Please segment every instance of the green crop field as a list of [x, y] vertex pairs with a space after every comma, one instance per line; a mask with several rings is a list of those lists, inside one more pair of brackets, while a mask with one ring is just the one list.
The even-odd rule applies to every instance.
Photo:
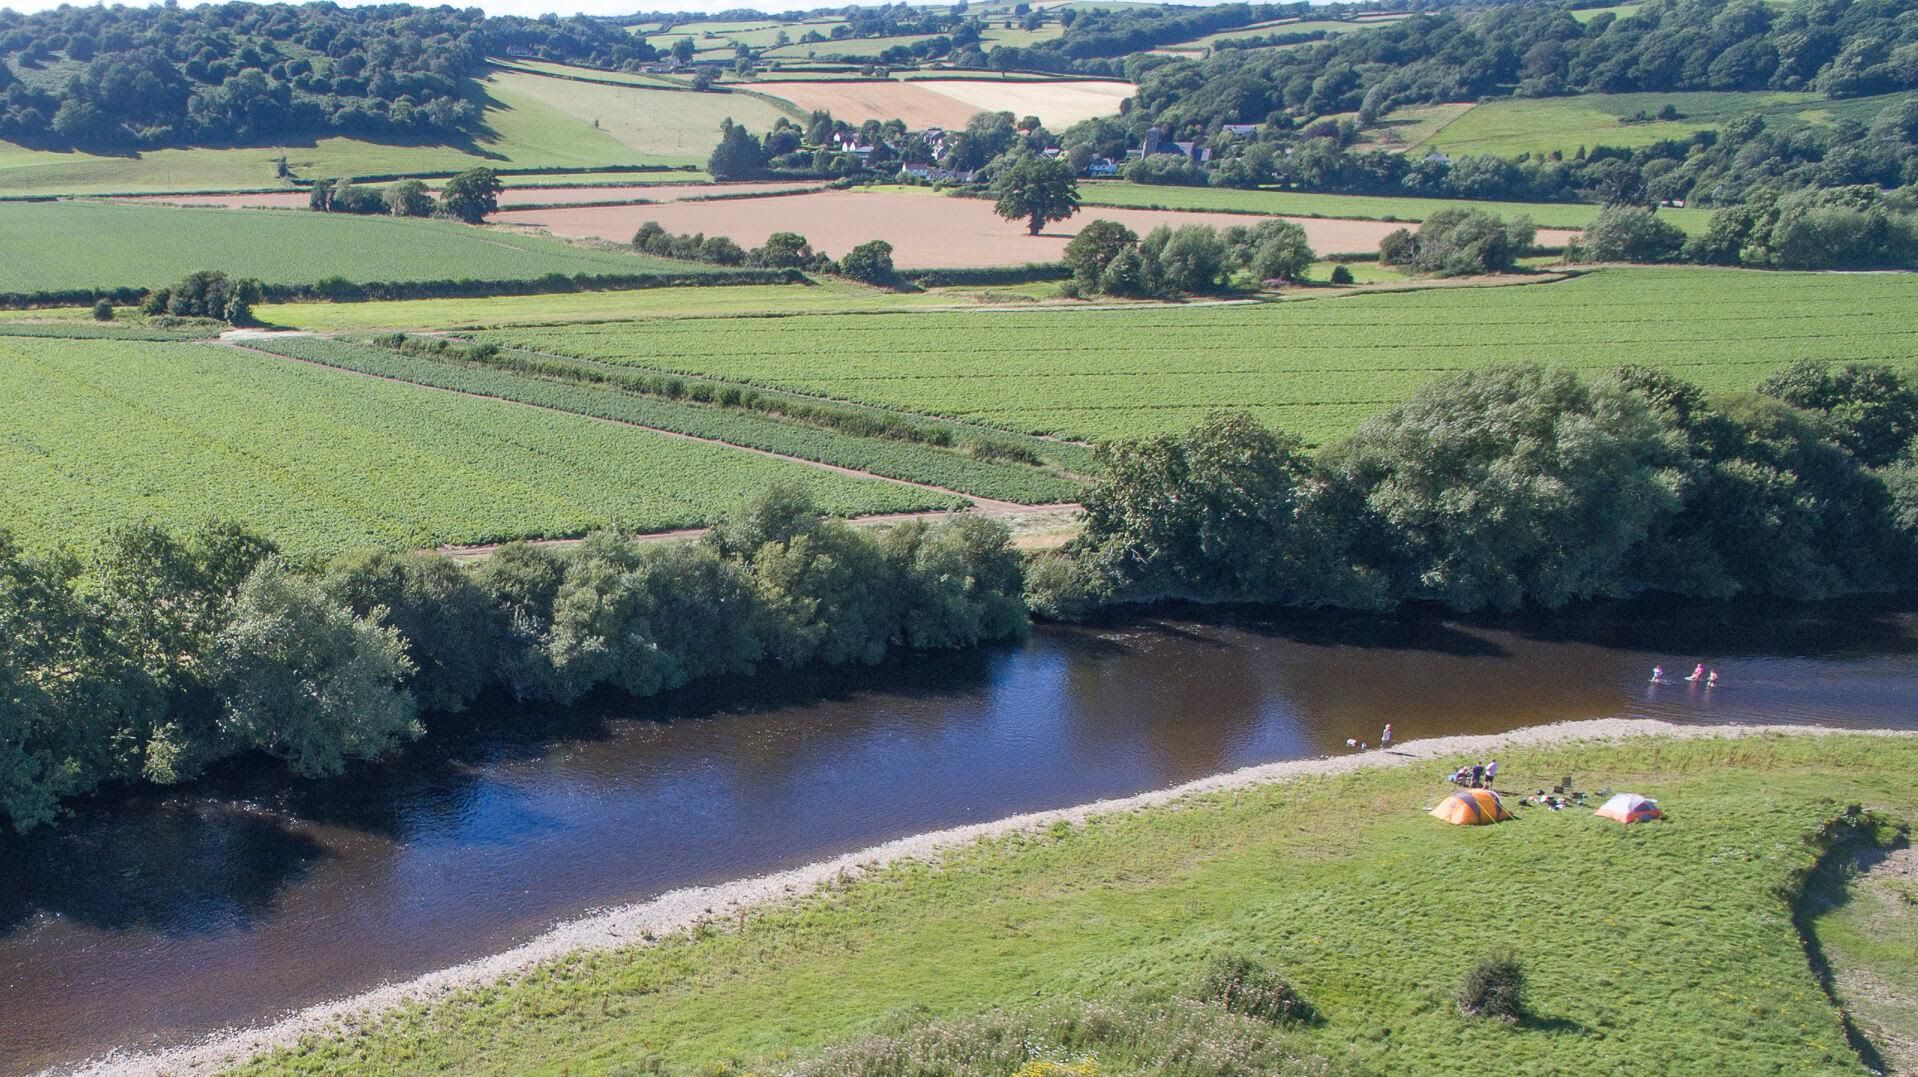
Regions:
[[592, 325], [488, 332], [481, 337], [546, 351], [738, 380], [1001, 426], [1011, 430], [1086, 438], [1184, 429], [1214, 407], [1248, 408], [1263, 420], [1320, 444], [1335, 439], [1442, 372], [1506, 362], [1540, 362], [1596, 371], [1632, 362], [1664, 367], [1714, 390], [1749, 389], [1773, 370], [1800, 358], [1918, 362], [1918, 292], [1907, 275], [1821, 275], [1702, 269], [1598, 271], [1561, 283], [1481, 288], [1452, 288], [1256, 305], [1215, 305], [1104, 311], [920, 313]]
[[[1441, 209], [1455, 208], [1479, 209], [1507, 217], [1528, 215], [1541, 227], [1578, 229], [1588, 226], [1601, 207], [1593, 204], [1486, 201], [1411, 197], [1323, 194], [1267, 190], [1144, 185], [1118, 181], [1098, 181], [1080, 185], [1081, 203], [1090, 206], [1106, 205], [1125, 208], [1152, 208], [1416, 222]], [[1689, 232], [1701, 232], [1710, 224], [1708, 210], [1660, 210], [1661, 216]]]
[[7, 240], [7, 256], [0, 260], [0, 292], [165, 285], [199, 269], [216, 269], [273, 283], [309, 283], [335, 274], [359, 281], [467, 279], [484, 280], [520, 279], [544, 274], [705, 273], [710, 267], [611, 250], [588, 249], [545, 238], [432, 220], [410, 220], [277, 210], [223, 210], [92, 202], [0, 203], [0, 232]]
[[789, 45], [764, 50], [761, 55], [767, 59], [799, 59], [815, 55], [820, 56], [876, 57], [892, 47], [930, 40], [936, 35], [902, 35], [885, 37], [851, 38], [806, 43], [798, 40], [798, 35], [794, 35], [795, 40]]
[[[720, 910], [694, 930], [613, 951], [567, 955], [504, 983], [486, 984], [313, 1036], [240, 1069], [247, 1074], [382, 1072], [936, 1073], [948, 1067], [907, 1068], [882, 1044], [833, 1065], [819, 1051], [878, 1034], [943, 1045], [973, 1073], [1010, 1074], [1032, 1056], [1056, 1063], [1024, 1074], [1861, 1074], [1840, 1014], [1814, 976], [1794, 915], [1797, 898], [1850, 804], [1889, 816], [1833, 857], [1896, 845], [1892, 827], [1918, 811], [1914, 739], [1847, 735], [1680, 741], [1649, 739], [1498, 751], [1501, 773], [1526, 790], [1575, 775], [1582, 789], [1629, 789], [1657, 798], [1670, 817], [1626, 829], [1583, 810], [1518, 809], [1522, 818], [1493, 827], [1447, 827], [1424, 814], [1448, 790], [1426, 763], [1272, 783], [955, 846], [931, 864], [912, 858], [764, 909]], [[1193, 1000], [1209, 962], [1228, 955], [1250, 960], [1278, 975], [1313, 1008], [1315, 1019], [1276, 1025]], [[1510, 952], [1525, 970], [1525, 1016], [1514, 1022], [1461, 1016], [1455, 1001], [1461, 980], [1487, 953]], [[1887, 950], [1874, 965], [1908, 981], [1911, 955], [1867, 923], [1866, 938]]]
[[[968, 445], [985, 437], [1001, 443], [1014, 443], [1069, 467], [1089, 465], [1089, 453], [1081, 447], [987, 432], [919, 419], [920, 428], [943, 427], [952, 437], [952, 448], [880, 436], [862, 436], [746, 410], [622, 390], [616, 386], [525, 374], [500, 368], [393, 352], [387, 349], [341, 342], [296, 337], [260, 342], [263, 350], [370, 374], [681, 433], [988, 498], [1029, 504], [1068, 501], [1079, 493], [1078, 481], [1029, 464], [983, 460], [969, 454]], [[572, 368], [592, 372], [596, 364], [575, 360]], [[879, 417], [876, 409], [855, 409]]]
[[469, 143], [396, 144], [335, 137], [288, 145], [144, 150], [123, 156], [32, 149], [0, 141], [0, 195], [119, 193], [222, 190], [285, 187], [275, 174], [275, 160], [284, 154], [294, 174], [308, 178], [416, 173], [449, 173], [482, 164], [503, 168], [569, 169], [636, 164], [701, 165], [717, 140], [718, 122], [728, 114], [759, 129], [768, 126], [779, 111], [769, 103], [724, 95], [665, 95], [673, 91], [578, 82], [519, 70], [499, 69], [476, 84], [475, 94], [483, 109], [483, 127]]
[[[1543, 155], [1557, 150], [1570, 157], [1580, 146], [1642, 147], [1662, 140], [1687, 138], [1696, 130], [1715, 129], [1748, 113], [1763, 116], [1772, 127], [1804, 123], [1828, 124], [1842, 118], [1868, 124], [1881, 110], [1912, 98], [1911, 92], [1834, 101], [1816, 93], [1754, 92], [1589, 94], [1554, 98], [1506, 98], [1481, 103], [1449, 123], [1416, 148], [1450, 154]], [[1653, 116], [1668, 103], [1680, 111], [1679, 120], [1625, 123], [1619, 121], [1640, 112]]]
[[[582, 165], [657, 162], [702, 164], [718, 141], [721, 122], [728, 117], [758, 132], [766, 129], [785, 112], [768, 101], [738, 94], [704, 94], [556, 78], [510, 71], [497, 73], [488, 81], [496, 95], [524, 104], [514, 111], [524, 116], [557, 116], [563, 119], [550, 130], [526, 128], [514, 132], [520, 152], [538, 152], [543, 161]], [[610, 161], [600, 139], [608, 139], [623, 150], [612, 150]]]
[[182, 526], [218, 514], [249, 522], [296, 554], [326, 554], [352, 545], [409, 546], [576, 534], [616, 519], [649, 530], [701, 524], [747, 492], [781, 479], [805, 484], [834, 512], [900, 511], [954, 504], [950, 498], [898, 484], [845, 477], [824, 470], [603, 422], [410, 386], [212, 345], [0, 338], [0, 514], [23, 540], [39, 548], [96, 537], [110, 524], [147, 519]]

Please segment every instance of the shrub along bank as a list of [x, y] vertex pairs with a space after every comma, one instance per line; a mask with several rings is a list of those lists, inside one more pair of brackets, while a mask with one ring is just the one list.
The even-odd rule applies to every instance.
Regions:
[[1107, 444], [1085, 497], [1085, 530], [1063, 554], [1033, 564], [1029, 600], [1040, 613], [1071, 618], [1102, 602], [1184, 598], [1377, 608], [1431, 600], [1462, 610], [1545, 606], [1652, 591], [1715, 599], [1748, 594], [1804, 599], [1918, 587], [1918, 390], [1887, 366], [1831, 367], [1806, 360], [1767, 380], [1753, 393], [1712, 396], [1666, 373], [1628, 366], [1587, 384], [1567, 370], [1524, 366], [1483, 369], [1435, 382], [1314, 458], [1295, 437], [1270, 432], [1244, 414], [1218, 413], [1188, 433]]
[[148, 525], [119, 529], [90, 561], [30, 558], [0, 531], [0, 818], [17, 831], [53, 822], [62, 799], [110, 782], [170, 784], [192, 778], [218, 759], [263, 752], [304, 778], [340, 775], [349, 760], [380, 758], [461, 709], [487, 687], [501, 684], [520, 699], [570, 703], [601, 684], [643, 697], [705, 677], [808, 665], [877, 661], [891, 647], [954, 648], [1021, 634], [1026, 626], [1020, 562], [1004, 525], [972, 516], [933, 526], [914, 521], [875, 534], [821, 519], [802, 493], [776, 488], [741, 506], [698, 543], [637, 544], [610, 530], [565, 553], [527, 544], [508, 545], [474, 571], [433, 553], [351, 553], [324, 567], [296, 566], [242, 527], [213, 523], [182, 537]]

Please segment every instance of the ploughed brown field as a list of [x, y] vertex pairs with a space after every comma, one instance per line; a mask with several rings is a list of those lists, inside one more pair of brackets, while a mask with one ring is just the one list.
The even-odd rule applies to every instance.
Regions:
[[[1087, 222], [1098, 219], [1116, 220], [1142, 235], [1161, 225], [1205, 224], [1220, 227], [1255, 225], [1260, 217], [1243, 214], [1086, 207], [1070, 220], [1049, 225], [1039, 236], [1029, 236], [1023, 224], [998, 218], [990, 201], [914, 192], [825, 191], [809, 194], [712, 202], [503, 211], [491, 219], [496, 223], [541, 226], [558, 235], [626, 242], [643, 223], [654, 220], [671, 232], [726, 236], [746, 247], [760, 246], [773, 231], [795, 231], [835, 258], [867, 240], [884, 239], [893, 245], [895, 265], [906, 269], [980, 267], [1060, 260], [1067, 242]], [[1393, 222], [1289, 217], [1305, 228], [1314, 250], [1322, 254], [1374, 252], [1383, 236], [1406, 225]], [[1538, 242], [1550, 246], [1562, 245], [1576, 232], [1541, 229]]]
[[[689, 184], [613, 185], [578, 187], [513, 187], [502, 190], [498, 203], [503, 207], [647, 199], [656, 203], [727, 194], [768, 194], [816, 189], [822, 185], [818, 180], [722, 184]], [[308, 205], [308, 193], [302, 190], [208, 195], [159, 195], [128, 197], [122, 201], [227, 208], [272, 208], [305, 209]]]

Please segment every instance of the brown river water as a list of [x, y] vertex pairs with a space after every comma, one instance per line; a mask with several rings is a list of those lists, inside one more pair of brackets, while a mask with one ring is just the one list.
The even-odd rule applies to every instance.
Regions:
[[[1442, 619], [1238, 614], [1140, 617], [1100, 627], [1039, 629], [1027, 643], [961, 654], [904, 657], [877, 668], [769, 676], [641, 703], [603, 698], [563, 716], [498, 707], [450, 721], [403, 760], [328, 786], [294, 786], [264, 775], [217, 775], [191, 788], [87, 804], [55, 832], [0, 843], [0, 1074], [70, 1065], [112, 1049], [166, 1046], [501, 950], [591, 909], [794, 866], [914, 833], [1144, 791], [1247, 765], [1346, 752], [1346, 737], [1374, 740], [1387, 721], [1401, 740], [1599, 717], [1648, 717], [1683, 722], [1751, 721], [1918, 728], [1918, 606], [1910, 603], [1623, 607], [1490, 626]], [[1721, 688], [1646, 684], [1655, 662], [1677, 677], [1702, 660], [1721, 672]]]

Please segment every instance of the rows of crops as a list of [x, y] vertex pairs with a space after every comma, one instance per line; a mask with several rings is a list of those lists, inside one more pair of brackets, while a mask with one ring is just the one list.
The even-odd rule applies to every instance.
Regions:
[[540, 237], [478, 229], [452, 222], [335, 215], [290, 211], [196, 209], [97, 202], [46, 203], [0, 203], [0, 235], [6, 236], [6, 257], [0, 257], [0, 292], [29, 292], [81, 288], [148, 287], [171, 283], [197, 269], [215, 269], [272, 283], [304, 284], [335, 276], [361, 281], [528, 279], [546, 274], [703, 273], [713, 268], [610, 250], [591, 250]]
[[1918, 363], [1918, 292], [1905, 275], [1774, 274], [1729, 270], [1604, 270], [1560, 283], [1492, 288], [1455, 288], [1276, 304], [1094, 311], [907, 313], [853, 318], [831, 316], [586, 325], [491, 332], [480, 336], [553, 352], [740, 380], [1041, 433], [1099, 438], [1183, 428], [1216, 407], [1241, 407], [1317, 443], [1337, 438], [1442, 372], [1506, 362], [1538, 362], [1595, 370], [1636, 362], [1666, 368], [1714, 390], [1749, 389], [1771, 371], [1800, 358]]
[[649, 397], [598, 386], [528, 376], [509, 371], [397, 353], [390, 350], [335, 341], [294, 337], [260, 342], [260, 347], [275, 353], [377, 375], [673, 431], [995, 499], [1031, 504], [1065, 501], [1077, 496], [1078, 484], [1049, 471], [1022, 464], [981, 460], [957, 451], [893, 439], [856, 436], [734, 410]]
[[781, 480], [804, 484], [830, 512], [904, 511], [957, 504], [952, 498], [895, 483], [846, 477], [820, 469], [608, 423], [440, 392], [211, 345], [9, 338], [0, 339], [0, 520], [33, 546], [91, 541], [111, 524], [146, 519], [184, 525], [215, 514], [248, 521], [297, 554], [323, 555], [354, 545], [410, 546], [575, 534], [616, 519], [649, 530], [701, 524], [748, 492]]

